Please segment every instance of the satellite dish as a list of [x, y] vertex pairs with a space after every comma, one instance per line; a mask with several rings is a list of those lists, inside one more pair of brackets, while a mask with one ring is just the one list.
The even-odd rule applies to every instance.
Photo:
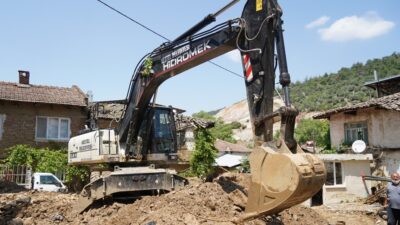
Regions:
[[353, 142], [352, 146], [352, 150], [356, 153], [361, 153], [365, 151], [366, 147], [366, 143], [364, 141], [360, 140], [357, 140]]

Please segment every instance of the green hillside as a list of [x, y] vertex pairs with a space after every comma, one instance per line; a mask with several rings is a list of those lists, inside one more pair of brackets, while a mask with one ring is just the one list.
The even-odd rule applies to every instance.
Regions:
[[400, 53], [393, 53], [392, 55], [379, 59], [368, 60], [365, 64], [361, 63], [357, 63], [349, 68], [342, 68], [337, 73], [325, 74], [321, 76], [310, 78], [302, 82], [296, 82], [290, 85], [292, 103], [302, 111], [320, 111], [366, 101], [375, 96], [375, 92], [371, 89], [364, 86], [364, 82], [372, 81], [374, 80], [373, 71], [376, 70], [380, 79], [400, 74]]

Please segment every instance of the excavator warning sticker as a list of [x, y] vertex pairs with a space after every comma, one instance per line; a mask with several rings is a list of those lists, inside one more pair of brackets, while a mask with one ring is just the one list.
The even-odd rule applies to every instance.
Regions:
[[243, 60], [245, 71], [245, 78], [247, 82], [250, 82], [253, 78], [253, 74], [251, 62], [250, 63], [250, 58], [248, 54], [244, 54], [246, 55], [243, 55]]
[[256, 0], [256, 11], [258, 11], [262, 10], [263, 4], [263, 0]]

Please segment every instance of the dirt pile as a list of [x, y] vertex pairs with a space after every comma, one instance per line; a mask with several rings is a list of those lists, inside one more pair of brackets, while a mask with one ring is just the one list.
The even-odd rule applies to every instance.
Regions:
[[0, 181], [0, 194], [5, 193], [14, 193], [22, 191], [25, 191], [26, 189], [16, 184], [17, 183], [1, 180]]
[[[13, 219], [16, 224], [73, 224], [126, 224], [134, 225], [187, 224], [193, 225], [200, 224], [205, 225], [210, 224], [232, 225], [236, 219], [243, 215], [249, 178], [243, 175], [227, 174], [212, 182], [204, 183], [198, 180], [191, 180], [189, 185], [184, 189], [159, 196], [147, 196], [128, 204], [124, 204], [115, 202], [104, 205], [100, 204], [79, 215], [73, 214], [72, 207], [77, 201], [77, 196], [72, 194], [32, 192], [23, 192], [12, 194], [0, 194], [0, 211], [3, 206], [19, 199], [25, 199], [24, 204], [17, 205], [8, 218], [3, 216], [0, 224], [5, 224]], [[306, 224], [328, 224], [326, 220], [312, 209], [300, 206], [296, 206], [283, 212], [276, 218], [269, 217], [244, 223], [249, 225], [274, 224], [299, 225]]]
[[344, 224], [365, 225], [386, 224], [385, 220], [379, 216], [382, 208], [379, 204], [373, 205], [367, 205], [360, 202], [356, 203], [350, 203], [332, 204], [315, 207], [312, 208], [326, 218], [330, 224]]
[[62, 224], [70, 224], [75, 216], [72, 213], [72, 205], [77, 201], [77, 195], [73, 194], [51, 193], [47, 192], [27, 191], [9, 194], [0, 194], [0, 225], [11, 223], [12, 224], [36, 225], [43, 224], [53, 224], [56, 222]]

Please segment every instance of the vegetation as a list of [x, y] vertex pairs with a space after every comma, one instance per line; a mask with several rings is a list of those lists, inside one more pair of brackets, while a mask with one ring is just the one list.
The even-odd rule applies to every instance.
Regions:
[[248, 157], [247, 156], [245, 157], [241, 160], [241, 171], [245, 173], [251, 172], [250, 171], [250, 165]]
[[311, 140], [315, 142], [317, 147], [321, 147], [330, 148], [329, 124], [330, 123], [326, 120], [320, 120], [306, 119], [302, 119], [298, 124], [295, 130], [295, 136], [296, 140], [300, 143], [304, 143]]
[[193, 117], [207, 120], [216, 122], [213, 128], [210, 128], [210, 132], [211, 134], [214, 138], [223, 140], [228, 142], [235, 143], [236, 143], [236, 141], [233, 137], [233, 129], [238, 129], [242, 126], [239, 122], [225, 123], [220, 118], [216, 118], [212, 115], [206, 112], [202, 111], [199, 112], [192, 115]]
[[89, 171], [87, 167], [71, 166], [67, 164], [67, 150], [52, 150], [45, 148], [41, 148], [37, 149], [26, 145], [17, 145], [9, 148], [10, 154], [5, 160], [6, 164], [13, 165], [26, 165], [31, 167], [33, 172], [49, 172], [55, 174], [62, 172], [66, 173], [65, 174], [65, 181], [68, 183], [73, 183], [77, 182], [81, 184], [86, 181], [89, 175]]
[[204, 111], [200, 111], [200, 112], [192, 114], [192, 117], [197, 118], [198, 118], [211, 121], [215, 122], [217, 120], [214, 116], [209, 113]]
[[143, 77], [147, 77], [151, 75], [153, 63], [152, 59], [149, 57], [148, 57], [144, 60], [142, 74]]
[[213, 167], [217, 153], [217, 151], [214, 145], [215, 138], [213, 136], [207, 129], [200, 128], [195, 131], [195, 150], [192, 155], [190, 160], [191, 174], [195, 175], [195, 176], [204, 178], [208, 175], [213, 171]]
[[400, 53], [393, 53], [392, 55], [378, 59], [368, 60], [365, 64], [357, 63], [349, 68], [342, 68], [337, 73], [325, 74], [317, 77], [309, 78], [302, 82], [296, 82], [291, 85], [291, 96], [293, 104], [302, 111], [321, 111], [344, 106], [349, 104], [353, 104], [366, 101], [372, 97], [376, 97], [376, 93], [371, 89], [364, 86], [365, 82], [373, 81], [374, 79], [373, 71], [376, 70], [380, 79], [400, 74]]

